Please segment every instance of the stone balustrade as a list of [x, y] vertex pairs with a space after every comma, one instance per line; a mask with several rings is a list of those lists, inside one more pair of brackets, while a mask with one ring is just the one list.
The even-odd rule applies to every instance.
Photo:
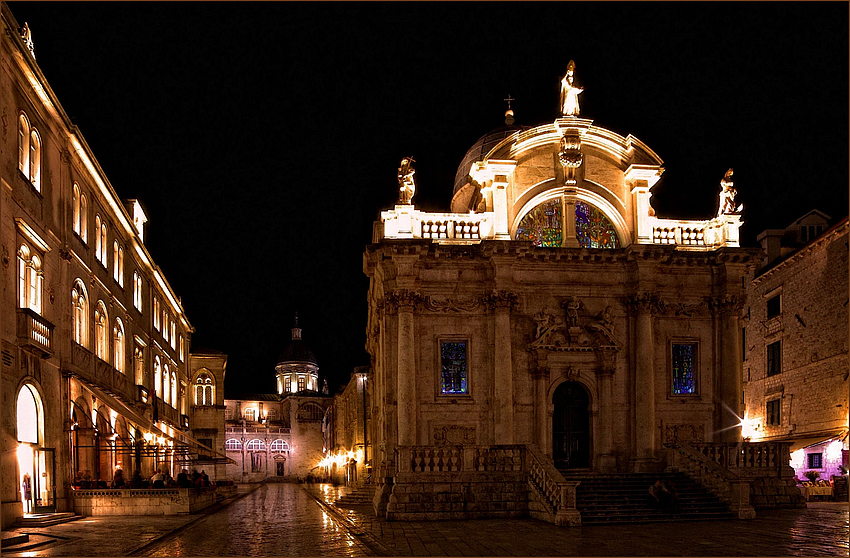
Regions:
[[394, 239], [426, 239], [448, 243], [466, 243], [495, 238], [493, 223], [494, 213], [457, 214], [451, 213], [428, 213], [417, 210], [410, 206], [398, 205], [394, 210], [382, 212], [381, 216], [383, 225], [383, 238]]
[[54, 328], [53, 324], [49, 322], [36, 312], [28, 308], [19, 308], [17, 311], [17, 328], [16, 333], [20, 344], [26, 346], [30, 346], [40, 350], [45, 358], [49, 357], [53, 351], [53, 338], [52, 333]]
[[194, 513], [236, 494], [237, 486], [222, 486], [216, 487], [145, 489], [91, 489], [71, 490], [75, 513], [87, 516], [114, 515], [177, 515]]

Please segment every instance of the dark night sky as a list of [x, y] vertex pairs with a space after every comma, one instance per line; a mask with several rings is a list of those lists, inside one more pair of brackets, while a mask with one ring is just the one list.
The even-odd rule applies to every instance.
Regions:
[[456, 168], [476, 138], [503, 124], [504, 98], [511, 94], [518, 124], [541, 124], [557, 117], [558, 84], [570, 58], [576, 60], [582, 115], [618, 133], [639, 137], [665, 161], [666, 174], [653, 190], [653, 203], [660, 217], [710, 218], [716, 210], [718, 184], [727, 168], [734, 166], [738, 200], [745, 204], [743, 244], [751, 246], [763, 228], [782, 227], [815, 206], [838, 219], [848, 212], [848, 3], [365, 3], [9, 3], [17, 21], [30, 23], [38, 62], [67, 113], [79, 127], [120, 197], [141, 199], [149, 216], [147, 247], [179, 296], [196, 331], [192, 344], [228, 352], [227, 390], [272, 391], [275, 359], [289, 337], [293, 313], [298, 311], [305, 338], [333, 386], [369, 360], [364, 348], [368, 281], [362, 272], [362, 251], [371, 239], [372, 222], [396, 201], [396, 170], [403, 155], [416, 158], [418, 209], [448, 211]]

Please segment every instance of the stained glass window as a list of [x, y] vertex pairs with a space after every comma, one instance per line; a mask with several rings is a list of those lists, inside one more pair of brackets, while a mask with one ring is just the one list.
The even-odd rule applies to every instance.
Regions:
[[468, 394], [467, 365], [467, 341], [443, 341], [440, 343], [441, 359], [441, 394], [450, 395], [463, 395]]
[[580, 245], [585, 248], [620, 248], [619, 240], [615, 229], [609, 219], [599, 209], [581, 201], [577, 200], [575, 213], [576, 231], [576, 237]]
[[688, 343], [674, 343], [672, 346], [672, 393], [675, 395], [692, 395], [696, 393], [696, 385], [695, 378], [696, 368], [695, 361], [697, 344]]
[[545, 247], [560, 247], [562, 243], [562, 207], [560, 199], [555, 199], [538, 205], [523, 217], [517, 229], [516, 240], [531, 241], [533, 245]]

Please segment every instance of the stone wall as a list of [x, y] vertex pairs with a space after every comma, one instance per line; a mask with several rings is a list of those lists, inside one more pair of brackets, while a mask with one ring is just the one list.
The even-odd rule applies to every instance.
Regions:
[[431, 472], [425, 473], [398, 473], [387, 507], [387, 520], [428, 520], [503, 518], [527, 516], [529, 498], [526, 472]]
[[192, 488], [185, 489], [175, 488], [142, 490], [134, 489], [84, 490], [73, 490], [74, 513], [89, 516], [112, 515], [176, 515], [194, 513], [236, 494], [236, 486]]
[[750, 488], [751, 492], [751, 502], [754, 509], [786, 508], [806, 508], [805, 499], [796, 485], [796, 481], [792, 478], [761, 477], [752, 479]]

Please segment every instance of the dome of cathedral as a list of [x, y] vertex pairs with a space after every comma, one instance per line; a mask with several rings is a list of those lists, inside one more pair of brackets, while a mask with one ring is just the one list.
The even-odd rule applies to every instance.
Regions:
[[456, 172], [453, 194], [457, 194], [468, 182], [468, 177], [472, 164], [476, 161], [484, 160], [488, 152], [504, 139], [519, 131], [531, 128], [531, 126], [509, 125], [505, 125], [489, 132], [480, 137], [466, 153]]
[[318, 366], [318, 364], [312, 351], [306, 345], [301, 338], [301, 330], [298, 326], [296, 318], [296, 325], [292, 329], [292, 337], [289, 343], [286, 345], [278, 358], [277, 365], [296, 362], [303, 363], [310, 363]]

